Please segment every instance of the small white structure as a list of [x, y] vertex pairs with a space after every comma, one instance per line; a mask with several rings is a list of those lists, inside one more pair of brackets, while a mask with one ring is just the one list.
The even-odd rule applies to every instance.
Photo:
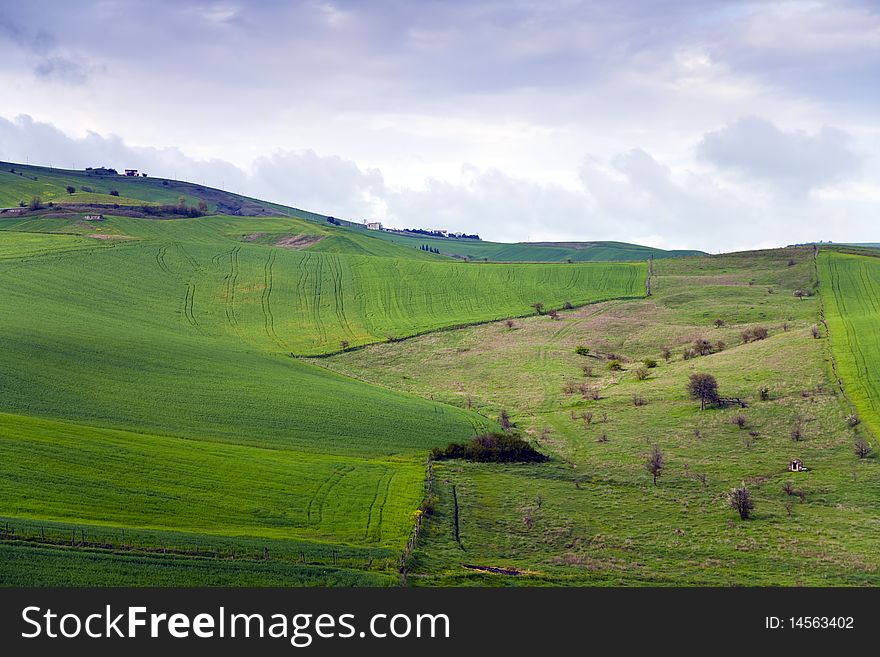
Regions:
[[369, 230], [379, 230], [379, 231], [383, 230], [383, 225], [379, 222], [367, 222], [365, 227]]
[[789, 467], [789, 472], [800, 472], [804, 470], [803, 462], [799, 459], [795, 458], [790, 460]]
[[100, 214], [86, 214], [88, 215], [84, 215], [84, 220], [89, 221], [102, 221], [104, 220], [104, 216]]
[[138, 170], [136, 169], [125, 169], [125, 176], [134, 177], [138, 176]]

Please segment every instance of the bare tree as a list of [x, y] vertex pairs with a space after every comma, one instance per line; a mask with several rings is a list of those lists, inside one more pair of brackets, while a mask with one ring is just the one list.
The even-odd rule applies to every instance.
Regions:
[[701, 410], [705, 409], [706, 403], [713, 403], [717, 402], [719, 398], [718, 391], [718, 385], [715, 377], [709, 374], [691, 374], [689, 380], [687, 387], [688, 392], [691, 398], [701, 400]]
[[501, 409], [499, 416], [499, 423], [504, 430], [507, 431], [511, 430], [512, 424], [509, 415], [506, 409]]
[[672, 354], [671, 350], [668, 346], [664, 346], [661, 350], [661, 355], [663, 359], [668, 363], [671, 358]]
[[743, 521], [748, 519], [754, 508], [754, 504], [751, 497], [750, 492], [746, 486], [742, 485], [741, 487], [735, 488], [729, 493], [728, 498], [730, 507], [737, 511]]
[[654, 445], [650, 456], [645, 465], [647, 470], [651, 475], [655, 486], [658, 478], [660, 476], [665, 466], [665, 461], [664, 456], [658, 445]]

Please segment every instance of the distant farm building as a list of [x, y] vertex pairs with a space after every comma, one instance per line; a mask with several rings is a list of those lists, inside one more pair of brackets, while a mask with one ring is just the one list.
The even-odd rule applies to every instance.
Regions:
[[102, 221], [104, 220], [104, 216], [100, 214], [88, 214], [84, 215], [84, 220], [89, 221]]
[[136, 169], [125, 169], [125, 175], [131, 177], [136, 177], [138, 174], [138, 170]]
[[367, 222], [366, 224], [366, 228], [370, 230], [379, 230], [379, 231], [383, 230], [383, 225], [379, 222]]
[[803, 462], [799, 459], [790, 459], [789, 466], [789, 472], [799, 472], [804, 470]]
[[22, 207], [13, 207], [11, 208], [3, 208], [0, 212], [4, 213], [15, 214], [19, 214], [25, 211], [26, 208]]

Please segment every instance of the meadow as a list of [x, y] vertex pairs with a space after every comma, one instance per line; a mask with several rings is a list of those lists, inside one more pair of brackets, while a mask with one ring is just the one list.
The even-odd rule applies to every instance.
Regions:
[[[819, 316], [819, 297], [796, 298], [795, 289], [814, 289], [818, 282], [810, 248], [656, 261], [652, 298], [608, 302], [562, 313], [559, 320], [537, 317], [424, 336], [399, 345], [378, 345], [321, 361], [333, 370], [491, 415], [507, 410], [516, 427], [553, 458], [547, 463], [510, 465], [446, 462], [434, 464], [436, 506], [414, 557], [408, 581], [414, 585], [873, 585], [880, 583], [876, 504], [880, 483], [876, 458], [859, 459], [852, 450], [859, 433], [845, 421], [852, 410], [829, 374], [826, 339], [811, 335]], [[701, 408], [685, 391], [689, 374], [706, 372], [716, 377], [723, 396], [743, 399], [749, 407]], [[746, 484], [756, 504], [752, 519], [743, 522], [727, 504], [727, 492]], [[661, 449], [666, 463], [655, 486], [645, 466], [654, 445]], [[697, 339], [725, 345], [709, 355], [684, 358], [683, 354]], [[766, 339], [742, 341], [743, 330], [767, 327]], [[642, 381], [636, 374], [647, 358], [657, 363]], [[788, 472], [791, 458], [802, 459], [806, 472]], [[494, 574], [485, 568], [502, 568], [517, 574]], [[608, 369], [613, 360], [621, 363], [621, 370]], [[430, 360], [431, 369], [415, 367]]]
[[824, 315], [830, 336], [838, 376], [843, 380], [846, 392], [858, 411], [861, 418], [874, 436], [880, 435], [880, 333], [876, 330], [880, 322], [880, 257], [860, 255], [823, 250], [817, 258], [824, 304]]
[[[76, 549], [41, 544], [41, 568], [19, 574], [21, 542], [4, 545], [0, 566], [3, 581], [45, 583], [64, 567], [82, 569], [78, 583], [107, 562], [100, 545], [119, 545], [111, 536], [141, 537], [137, 554], [127, 554], [97, 582], [116, 582], [126, 572], [137, 583], [176, 581], [270, 583], [285, 575], [300, 583], [386, 583], [395, 570], [424, 495], [425, 459], [430, 448], [495, 428], [494, 418], [425, 398], [369, 384], [316, 367], [300, 358], [379, 341], [397, 340], [431, 330], [535, 312], [531, 304], [541, 299], [550, 307], [643, 293], [645, 263], [590, 265], [471, 265], [361, 237], [352, 231], [291, 217], [210, 217], [156, 220], [107, 214], [102, 222], [84, 221], [81, 213], [54, 211], [0, 219], [0, 275], [5, 293], [0, 310], [0, 513], [22, 537], [42, 537], [49, 524], [60, 534], [86, 532]], [[168, 543], [216, 548], [216, 579], [210, 580], [210, 555], [147, 553]], [[298, 555], [335, 570], [328, 577], [299, 570]], [[224, 551], [249, 551], [251, 566], [227, 566]], [[261, 549], [270, 552], [273, 564], [261, 575]], [[373, 569], [361, 580], [348, 572]]]

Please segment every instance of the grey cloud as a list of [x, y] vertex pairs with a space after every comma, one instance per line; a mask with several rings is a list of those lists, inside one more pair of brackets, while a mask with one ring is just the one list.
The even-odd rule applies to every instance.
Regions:
[[61, 82], [67, 84], [78, 85], [85, 84], [93, 68], [85, 61], [60, 51], [55, 37], [43, 29], [31, 29], [0, 11], [0, 36], [4, 36], [26, 53], [33, 63], [32, 68], [34, 74], [38, 79]]
[[720, 168], [732, 171], [752, 179], [771, 183], [789, 194], [804, 195], [811, 189], [835, 183], [858, 171], [861, 165], [861, 159], [852, 148], [850, 136], [845, 131], [825, 126], [812, 135], [803, 131], [785, 132], [766, 120], [756, 117], [746, 117], [716, 131], [707, 133], [696, 147], [698, 156]]

